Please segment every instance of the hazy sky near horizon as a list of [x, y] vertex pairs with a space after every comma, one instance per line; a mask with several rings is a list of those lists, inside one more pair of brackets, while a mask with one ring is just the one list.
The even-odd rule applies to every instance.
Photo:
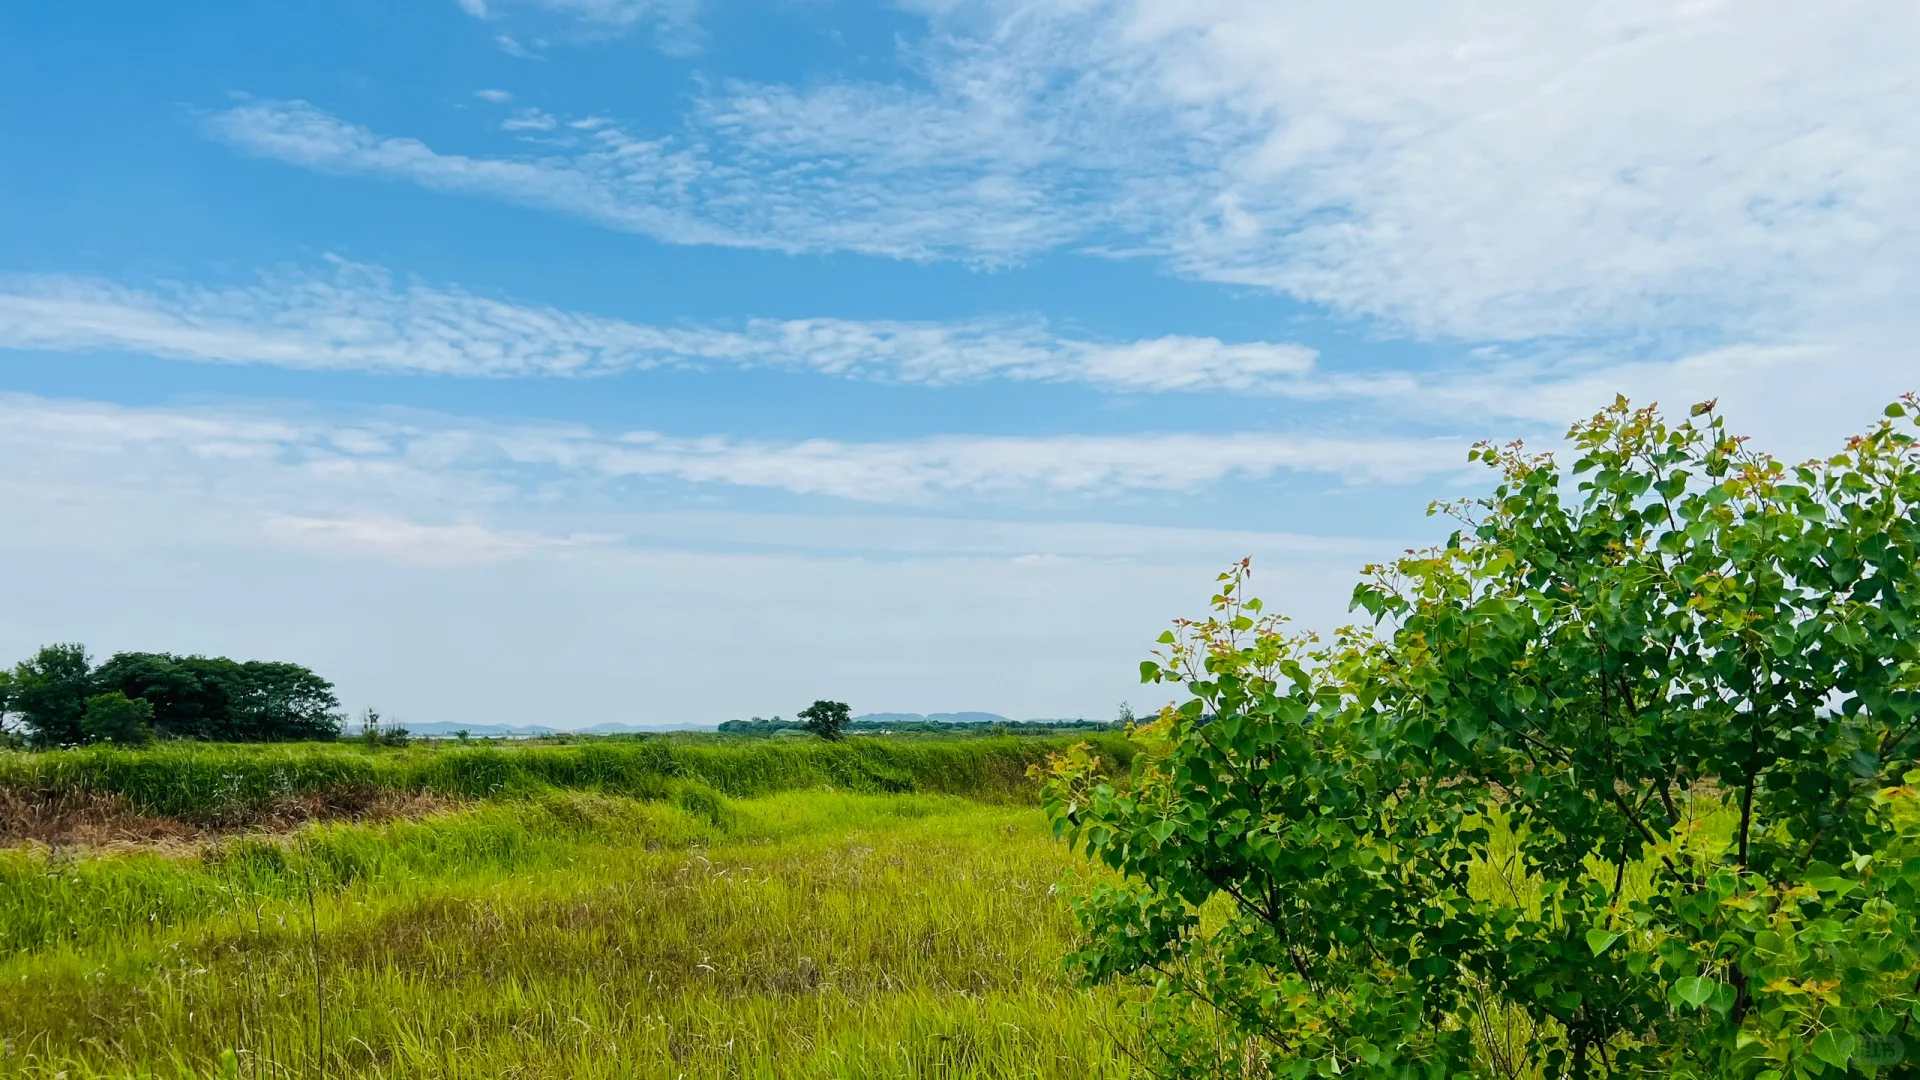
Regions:
[[1017, 717], [1099, 716], [1161, 704], [1133, 675], [1166, 620], [1202, 610], [1215, 572], [1248, 554], [1268, 603], [1320, 628], [1342, 621], [1359, 566], [1445, 535], [1424, 507], [1485, 488], [1464, 451], [1480, 438], [1543, 445], [1619, 392], [1676, 409], [1711, 396], [1758, 445], [1795, 458], [1833, 447], [1920, 379], [1911, 341], [1920, 253], [1920, 7], [1890, 2], [1273, 3], [1268, 0], [436, 0], [263, 5], [209, 0], [188, 4], [19, 3], [0, 9], [0, 539], [0, 658], [51, 642], [303, 661], [401, 721], [709, 723], [838, 697], [860, 712], [985, 710]]

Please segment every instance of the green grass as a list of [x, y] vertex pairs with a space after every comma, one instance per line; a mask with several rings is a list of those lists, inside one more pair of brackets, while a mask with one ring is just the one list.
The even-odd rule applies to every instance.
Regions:
[[[751, 796], [792, 789], [828, 787], [867, 792], [940, 792], [1006, 800], [1030, 797], [1025, 768], [1077, 738], [1004, 737], [943, 740], [860, 738], [833, 745], [816, 741], [653, 738], [556, 746], [468, 746], [436, 744], [399, 749], [366, 748], [354, 743], [258, 745], [176, 743], [138, 750], [103, 747], [41, 753], [0, 752], [0, 790], [117, 795], [144, 813], [181, 818], [204, 818], [240, 813], [297, 796], [391, 790], [474, 798], [525, 795], [560, 787], [660, 800], [690, 780], [731, 796]], [[1108, 735], [1091, 739], [1117, 761], [1131, 752], [1124, 738]]]
[[491, 797], [415, 822], [312, 824], [282, 836], [235, 837], [200, 849], [84, 854], [33, 848], [0, 853], [0, 1075], [55, 1077], [726, 1077], [1104, 1078], [1130, 1076], [1120, 998], [1073, 988], [1059, 966], [1071, 923], [1054, 889], [1077, 862], [1048, 830], [1017, 770], [1044, 750], [1040, 739], [837, 746], [701, 744], [595, 746], [383, 751], [344, 747], [167, 749], [40, 756], [36, 782], [75, 777], [153, 808], [227, 806], [263, 773], [286, 768], [296, 784], [370, 783], [462, 795], [446, 778], [496, 777]]

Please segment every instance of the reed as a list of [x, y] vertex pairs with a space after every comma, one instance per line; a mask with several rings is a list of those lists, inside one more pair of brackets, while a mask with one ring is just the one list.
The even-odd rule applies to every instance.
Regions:
[[[356, 743], [256, 744], [171, 743], [137, 750], [107, 746], [39, 753], [0, 751], [0, 792], [16, 797], [111, 796], [121, 798], [141, 813], [192, 820], [242, 820], [286, 800], [313, 796], [342, 797], [386, 791], [478, 798], [525, 796], [555, 789], [591, 791], [647, 799], [669, 798], [692, 780], [734, 798], [821, 786], [872, 793], [936, 792], [1000, 801], [1031, 800], [1026, 768], [1077, 740], [1076, 736], [954, 739], [856, 738], [839, 744], [804, 740], [661, 738], [591, 742], [557, 746], [465, 746], [440, 743], [399, 748], [366, 747]], [[1124, 762], [1132, 751], [1124, 737], [1101, 735], [1091, 737], [1111, 759]]]

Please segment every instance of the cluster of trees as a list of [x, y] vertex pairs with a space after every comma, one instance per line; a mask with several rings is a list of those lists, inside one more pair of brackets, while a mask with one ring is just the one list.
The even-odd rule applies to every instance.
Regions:
[[342, 720], [332, 684], [305, 667], [290, 663], [139, 652], [120, 652], [96, 667], [80, 643], [47, 645], [9, 670], [0, 670], [0, 729], [38, 749], [102, 742], [137, 744], [158, 738], [216, 741], [277, 741], [331, 739], [339, 734]]
[[1245, 564], [1223, 575], [1210, 618], [1178, 621], [1141, 677], [1182, 694], [1137, 736], [1130, 784], [1112, 784], [1085, 747], [1052, 763], [1045, 801], [1060, 829], [1120, 873], [1076, 901], [1086, 940], [1073, 959], [1087, 977], [1140, 979], [1156, 1075], [1175, 1077], [1487, 1077], [1576, 1080], [1601, 1076], [1771, 1080], [1918, 1075], [1920, 1028], [1920, 399], [1906, 398], [1836, 455], [1794, 467], [1752, 450], [1703, 405], [1677, 425], [1621, 401], [1569, 433], [1580, 455], [1570, 470], [1512, 445], [1475, 451], [1497, 476], [1488, 498], [1440, 507], [1461, 522], [1446, 544], [1373, 569], [1353, 597], [1374, 623], [1323, 639], [1291, 631], [1245, 592]]

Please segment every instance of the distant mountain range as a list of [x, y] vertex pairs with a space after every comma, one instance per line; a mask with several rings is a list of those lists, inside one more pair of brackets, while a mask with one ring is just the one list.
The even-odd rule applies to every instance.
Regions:
[[[412, 735], [424, 737], [452, 737], [464, 729], [471, 737], [530, 738], [560, 734], [625, 734], [674, 731], [712, 731], [716, 724], [637, 724], [605, 722], [582, 728], [559, 728], [543, 725], [470, 724], [451, 721], [431, 721], [418, 723], [401, 723]], [[899, 713], [872, 713], [855, 716], [853, 720], [886, 723], [925, 722], [990, 724], [1011, 722], [1009, 717], [987, 712], [954, 712], [927, 714]], [[349, 723], [345, 734], [352, 735], [358, 730]], [[1044, 722], [1064, 722], [1065, 718], [1047, 718]]]

